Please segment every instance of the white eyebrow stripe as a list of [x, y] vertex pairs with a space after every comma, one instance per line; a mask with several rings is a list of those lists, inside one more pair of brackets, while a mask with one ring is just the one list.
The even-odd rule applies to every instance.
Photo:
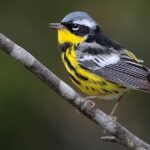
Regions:
[[88, 20], [87, 19], [83, 19], [81, 20], [77, 20], [72, 23], [77, 23], [78, 24], [87, 26], [91, 28], [96, 26], [96, 23]]

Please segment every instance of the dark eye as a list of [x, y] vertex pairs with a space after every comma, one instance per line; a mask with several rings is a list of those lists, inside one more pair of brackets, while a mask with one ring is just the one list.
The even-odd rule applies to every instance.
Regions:
[[79, 30], [79, 25], [77, 24], [72, 24], [72, 30], [75, 31]]

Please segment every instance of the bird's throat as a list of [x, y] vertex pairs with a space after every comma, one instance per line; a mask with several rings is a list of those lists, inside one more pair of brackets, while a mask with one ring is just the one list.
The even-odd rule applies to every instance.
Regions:
[[72, 33], [66, 29], [59, 29], [58, 32], [58, 42], [61, 44], [68, 43], [77, 44], [82, 42], [86, 39], [84, 37], [78, 36]]

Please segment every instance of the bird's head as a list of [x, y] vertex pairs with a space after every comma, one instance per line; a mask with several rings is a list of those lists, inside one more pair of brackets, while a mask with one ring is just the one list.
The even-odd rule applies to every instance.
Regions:
[[50, 27], [51, 27], [58, 30], [58, 41], [60, 44], [69, 43], [80, 43], [88, 39], [89, 36], [92, 35], [97, 34], [95, 33], [100, 32], [100, 28], [98, 24], [86, 13], [84, 12], [77, 11], [75, 12], [69, 13], [68, 15], [64, 17], [60, 23], [50, 23]]

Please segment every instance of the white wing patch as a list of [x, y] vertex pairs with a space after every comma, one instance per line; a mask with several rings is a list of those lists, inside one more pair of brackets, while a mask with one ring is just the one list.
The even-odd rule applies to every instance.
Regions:
[[[79, 58], [79, 62], [84, 63], [84, 65], [85, 67], [87, 62], [87, 67], [94, 70], [102, 68], [109, 65], [119, 63], [117, 62], [121, 59], [120, 58], [118, 54], [112, 54], [114, 53], [105, 55], [107, 54], [103, 55], [96, 56], [90, 55], [86, 55], [82, 58]], [[88, 65], [89, 63], [90, 65], [90, 66]]]

